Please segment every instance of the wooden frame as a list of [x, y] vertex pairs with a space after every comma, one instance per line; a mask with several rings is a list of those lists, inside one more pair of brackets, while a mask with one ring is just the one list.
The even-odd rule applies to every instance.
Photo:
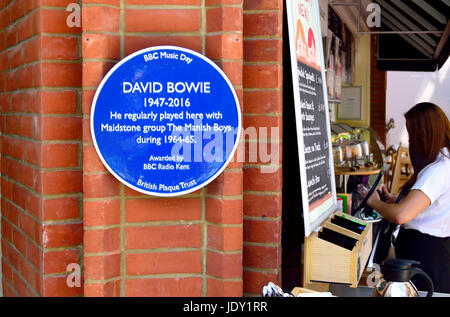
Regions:
[[[363, 120], [362, 113], [363, 115], [362, 102], [362, 86], [348, 86], [346, 87], [342, 87], [341, 102], [338, 107], [337, 115], [337, 119], [342, 121], [343, 120]], [[348, 107], [348, 109], [345, 109], [345, 113], [343, 110], [343, 107]]]
[[[332, 223], [329, 218], [322, 226], [357, 240], [359, 241], [351, 251], [327, 241], [319, 238], [317, 232], [312, 233], [309, 237], [305, 238], [304, 257], [304, 285], [318, 282], [329, 283], [341, 283], [350, 285], [350, 287], [357, 287], [372, 250], [372, 224], [367, 222], [364, 231], [360, 234], [356, 233]], [[345, 215], [349, 219], [353, 219], [361, 222], [361, 220], [351, 216]], [[343, 214], [335, 212], [336, 217]]]
[[[300, 193], [302, 197], [302, 206], [304, 219], [305, 235], [309, 236], [313, 230], [319, 226], [327, 217], [336, 210], [337, 206], [336, 190], [334, 172], [332, 167], [330, 172], [331, 197], [322, 204], [321, 208], [317, 208], [311, 212], [308, 200], [308, 194], [306, 170], [305, 148], [303, 130], [301, 104], [299, 86], [299, 74], [297, 66], [296, 47], [296, 29], [294, 26], [295, 13], [293, 7], [296, 1], [286, 0], [286, 6], [288, 21], [289, 41], [290, 47], [292, 79], [294, 96], [295, 116], [297, 127], [297, 135], [299, 162], [300, 180], [302, 185]], [[322, 83], [326, 83], [324, 62], [322, 37], [320, 36], [317, 40], [318, 61], [320, 65], [320, 79]], [[330, 120], [326, 120], [326, 124], [325, 131], [328, 142], [328, 163], [330, 167], [334, 166], [332, 152], [331, 139]], [[320, 16], [318, 11], [319, 5], [318, 0], [313, 0], [314, 4], [317, 11], [314, 17], [316, 24], [312, 26], [317, 29], [321, 36], [320, 27]], [[329, 116], [327, 92], [323, 85], [322, 91], [325, 111], [328, 119]]]

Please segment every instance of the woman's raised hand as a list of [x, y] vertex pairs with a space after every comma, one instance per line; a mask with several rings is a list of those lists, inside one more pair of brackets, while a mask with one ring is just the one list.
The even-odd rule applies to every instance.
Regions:
[[386, 186], [382, 185], [381, 188], [380, 196], [381, 200], [387, 203], [395, 203], [397, 199], [397, 195], [392, 194], [387, 190]]

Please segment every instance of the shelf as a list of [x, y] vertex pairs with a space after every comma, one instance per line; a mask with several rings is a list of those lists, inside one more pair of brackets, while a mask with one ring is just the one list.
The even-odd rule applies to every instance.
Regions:
[[331, 103], [341, 103], [341, 100], [335, 99], [330, 99], [329, 97], [328, 102]]

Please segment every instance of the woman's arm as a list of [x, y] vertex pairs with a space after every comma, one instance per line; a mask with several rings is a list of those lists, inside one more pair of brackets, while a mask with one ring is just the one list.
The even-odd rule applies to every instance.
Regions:
[[384, 184], [382, 185], [381, 186], [381, 190], [380, 197], [383, 202], [390, 203], [395, 203], [397, 199], [398, 195], [396, 195], [389, 193], [389, 192]]
[[430, 205], [431, 201], [422, 191], [418, 190], [411, 190], [403, 200], [398, 204], [392, 204], [386, 203], [381, 201], [378, 193], [375, 191], [367, 201], [367, 205], [371, 207], [381, 214], [384, 218], [391, 222], [398, 224], [403, 224], [407, 223], [412, 220]]

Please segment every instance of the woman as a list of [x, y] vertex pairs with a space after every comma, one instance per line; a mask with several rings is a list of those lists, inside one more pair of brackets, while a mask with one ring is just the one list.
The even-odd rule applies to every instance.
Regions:
[[[376, 190], [369, 198], [367, 204], [378, 212], [387, 220], [402, 225], [395, 243], [396, 258], [415, 260], [421, 263], [420, 267], [432, 278], [436, 292], [450, 293], [450, 140], [450, 126], [448, 118], [439, 107], [431, 103], [419, 103], [405, 114], [406, 125], [409, 136], [409, 153], [414, 172], [411, 179], [404, 185], [403, 189], [408, 191], [404, 199], [399, 203], [395, 205], [396, 196], [388, 193], [384, 187], [381, 192], [382, 200]], [[426, 290], [426, 284], [420, 277], [413, 282], [419, 289]]]

